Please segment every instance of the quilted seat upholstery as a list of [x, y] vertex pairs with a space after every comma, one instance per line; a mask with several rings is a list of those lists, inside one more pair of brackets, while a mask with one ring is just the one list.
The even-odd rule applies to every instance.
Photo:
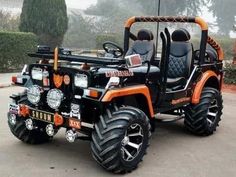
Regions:
[[169, 64], [168, 77], [171, 78], [181, 77], [186, 73], [184, 73], [186, 65], [186, 60], [185, 62], [186, 57], [185, 56], [179, 57], [177, 57], [170, 55]]
[[142, 59], [143, 62], [148, 61], [153, 61], [155, 56], [155, 46], [153, 40], [154, 37], [152, 32], [149, 30], [145, 29], [141, 29], [138, 33], [137, 36], [137, 40], [135, 41], [134, 42], [127, 52], [126, 55], [126, 56], [135, 54], [139, 54]]
[[175, 30], [172, 34], [172, 41], [170, 51], [169, 63], [168, 67], [167, 78], [167, 88], [174, 90], [181, 88], [185, 85], [187, 80], [190, 76], [193, 64], [193, 58], [192, 60], [193, 53], [193, 49], [192, 45], [189, 41], [190, 39], [190, 35], [187, 30], [183, 29], [177, 29], [179, 30]]

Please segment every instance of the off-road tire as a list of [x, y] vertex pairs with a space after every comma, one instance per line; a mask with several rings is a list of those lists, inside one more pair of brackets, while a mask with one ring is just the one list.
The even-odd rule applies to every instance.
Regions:
[[47, 142], [51, 140], [53, 138], [49, 136], [48, 136], [43, 128], [41, 131], [40, 129], [28, 130], [25, 125], [25, 120], [22, 118], [20, 118], [18, 117], [15, 125], [14, 126], [9, 123], [9, 120], [8, 123], [9, 127], [13, 135], [20, 140], [25, 143], [30, 144], [42, 144]]
[[[151, 135], [151, 127], [148, 119], [144, 112], [140, 110], [133, 107], [123, 107], [119, 108], [106, 109], [106, 113], [100, 116], [100, 121], [95, 124], [95, 129], [92, 134], [92, 138], [91, 147], [93, 156], [96, 161], [104, 168], [108, 171], [115, 173], [123, 173], [130, 172], [135, 169], [146, 153], [146, 150], [149, 145], [149, 139]], [[143, 132], [142, 146], [140, 146], [140, 150], [136, 157], [132, 160], [128, 161], [124, 159], [124, 150], [122, 156], [122, 143], [125, 138], [125, 134], [128, 130], [130, 126], [136, 125], [137, 124], [142, 128]]]
[[[216, 89], [209, 87], [205, 87], [202, 92], [199, 104], [195, 105], [190, 105], [185, 108], [185, 118], [184, 122], [187, 129], [193, 133], [197, 135], [207, 136], [213, 134], [220, 122], [222, 113], [223, 106], [223, 102], [221, 93]], [[213, 111], [215, 112], [215, 116], [216, 117], [209, 115], [209, 113], [214, 114]]]
[[[46, 124], [42, 122], [37, 125], [38, 129], [28, 130], [25, 125], [25, 120], [27, 119], [17, 116], [15, 125], [13, 125], [8, 121], [8, 125], [13, 135], [18, 139], [27, 144], [42, 144], [48, 142], [53, 138], [49, 136], [48, 136], [45, 130], [45, 128]], [[24, 104], [28, 105], [30, 104], [28, 100], [26, 95], [25, 95], [21, 97], [21, 99], [16, 103], [19, 104]], [[8, 115], [9, 117], [9, 112]]]

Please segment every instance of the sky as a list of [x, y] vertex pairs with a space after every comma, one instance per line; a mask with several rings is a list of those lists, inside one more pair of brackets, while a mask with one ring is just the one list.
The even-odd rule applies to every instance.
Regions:
[[[65, 0], [68, 8], [71, 9], [69, 8], [76, 9], [85, 9], [92, 5], [95, 5], [97, 1], [98, 0]], [[209, 13], [207, 8], [205, 7], [203, 7], [203, 11], [201, 16], [204, 17], [202, 18], [208, 22], [212, 23], [213, 22], [214, 24], [215, 20], [212, 15], [213, 14]], [[15, 8], [7, 9], [9, 8], [4, 8], [4, 10], [9, 10], [14, 13], [17, 14], [19, 14], [21, 10], [20, 8]], [[231, 32], [231, 37], [236, 37], [236, 33]], [[213, 28], [215, 29], [211, 29], [211, 31], [216, 32], [217, 30], [217, 28]], [[0, 9], [2, 9], [1, 6]]]
[[[89, 7], [91, 5], [92, 5], [96, 4], [97, 0], [66, 0], [67, 7], [70, 8], [81, 9], [85, 9]], [[201, 15], [202, 18], [207, 22], [213, 23], [215, 22], [215, 18], [213, 17], [211, 13], [209, 13], [208, 9], [205, 7], [203, 7], [203, 11]], [[231, 32], [231, 37], [236, 37], [236, 33], [235, 32]], [[210, 30], [213, 32], [216, 32], [217, 31], [217, 27]]]
[[[85, 9], [89, 7], [91, 5], [96, 4], [97, 0], [65, 0], [68, 8], [81, 9]], [[21, 6], [19, 7], [13, 7], [9, 8], [7, 5], [2, 7], [1, 6], [0, 4], [0, 9], [12, 12], [14, 14], [19, 14], [21, 11]]]
[[96, 4], [97, 0], [66, 0], [67, 7], [69, 8], [84, 9], [88, 8], [90, 5]]

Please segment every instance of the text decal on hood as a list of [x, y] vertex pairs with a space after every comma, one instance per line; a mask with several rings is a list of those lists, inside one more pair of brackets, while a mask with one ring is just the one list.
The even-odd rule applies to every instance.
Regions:
[[125, 70], [127, 71], [109, 71], [105, 73], [106, 77], [129, 77], [134, 76], [134, 75], [133, 71]]

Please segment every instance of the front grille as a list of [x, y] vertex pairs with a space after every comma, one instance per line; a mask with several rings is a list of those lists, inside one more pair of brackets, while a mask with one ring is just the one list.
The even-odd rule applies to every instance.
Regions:
[[[78, 73], [85, 74], [88, 76], [88, 80], [90, 81], [91, 75], [86, 71], [80, 70], [77, 68], [72, 68], [70, 66], [66, 67], [59, 67], [57, 73], [59, 75], [63, 76], [68, 75], [70, 78], [70, 83], [68, 83], [64, 82], [64, 77], [61, 86], [56, 89], [58, 89], [62, 91], [65, 99], [62, 102], [60, 108], [59, 106], [59, 111], [67, 111], [70, 109], [70, 105], [73, 101], [76, 94], [82, 96], [84, 91], [80, 88], [74, 86], [74, 75]], [[49, 72], [49, 86], [45, 87], [43, 83], [43, 80], [35, 80], [31, 78], [33, 83], [33, 85], [37, 85], [43, 88], [44, 91], [42, 95], [42, 98], [36, 107], [39, 109], [51, 112], [56, 112], [48, 106], [47, 101], [47, 94], [49, 90], [54, 89], [56, 88], [56, 87], [53, 81], [53, 74], [54, 74], [53, 70], [53, 66], [48, 64], [33, 64], [29, 66], [29, 70], [30, 76], [31, 76], [32, 68], [36, 67], [44, 69], [47, 69]]]

